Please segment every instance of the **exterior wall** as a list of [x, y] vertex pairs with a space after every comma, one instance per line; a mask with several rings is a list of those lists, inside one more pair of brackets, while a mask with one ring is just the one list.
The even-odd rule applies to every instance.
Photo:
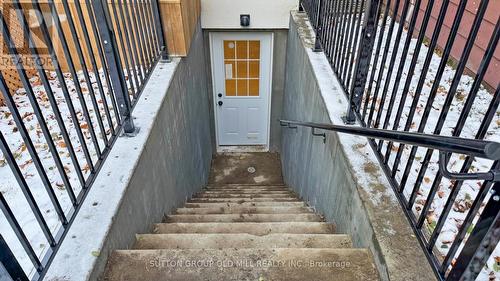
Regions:
[[[470, 56], [467, 62], [467, 66], [468, 70], [474, 73], [478, 70], [495, 27], [496, 22], [500, 13], [500, 6], [497, 1], [490, 1], [477, 36]], [[461, 56], [472, 26], [475, 17], [481, 1], [467, 1], [466, 9], [463, 16], [455, 42], [453, 46], [451, 54], [452, 58], [458, 61]], [[445, 18], [438, 41], [438, 47], [442, 49], [446, 44], [455, 16], [460, 0], [451, 0]], [[484, 80], [491, 88], [495, 89], [500, 81], [500, 77], [498, 74], [500, 70], [500, 45], [497, 47], [487, 72]], [[431, 39], [443, 0], [436, 0], [432, 6], [432, 14], [426, 32], [426, 37]], [[429, 0], [423, 0], [420, 6], [419, 15], [417, 19], [416, 30], [418, 33]], [[402, 1], [399, 8], [400, 14], [403, 7], [404, 0]]]
[[[285, 67], [287, 55], [287, 45], [288, 31], [284, 30], [261, 30], [268, 32], [273, 32], [274, 36], [273, 43], [273, 61], [271, 103], [271, 112], [270, 116], [271, 122], [270, 137], [269, 150], [273, 152], [278, 152], [280, 149], [281, 137], [281, 126], [275, 122], [281, 115], [282, 109], [285, 80]], [[210, 45], [209, 34], [211, 32], [224, 31], [229, 31], [227, 30], [204, 30], [204, 45], [206, 62], [205, 67], [208, 79], [208, 94], [210, 102], [210, 118], [211, 122], [210, 126], [212, 135], [212, 142], [214, 149], [216, 148], [215, 135], [215, 120], [214, 113], [213, 88], [211, 70]]]
[[136, 123], [141, 129], [136, 137], [118, 139], [85, 201], [44, 280], [67, 280], [76, 281], [97, 280], [104, 270], [109, 253], [114, 249], [123, 249], [130, 248], [134, 242], [136, 233], [149, 233], [153, 223], [161, 222], [164, 215], [183, 205], [185, 201], [207, 184], [211, 165], [212, 151], [208, 116], [207, 81], [204, 70], [203, 40], [201, 28], [198, 24], [189, 56], [182, 59], [175, 58], [171, 64], [160, 63], [148, 83], [133, 113]]
[[[346, 233], [352, 235], [354, 247], [365, 247], [371, 250], [382, 280], [432, 280], [436, 279], [383, 172], [380, 167], [374, 154], [365, 138], [328, 132], [326, 145], [320, 137], [313, 137], [310, 128], [283, 129], [281, 154], [284, 181], [318, 212], [324, 215], [327, 221], [336, 223], [338, 233]], [[283, 119], [306, 121], [343, 125], [341, 118], [345, 113], [347, 106], [347, 100], [324, 54], [312, 52], [314, 35], [307, 23], [304, 13], [292, 13], [293, 18], [289, 32], [287, 56]]]
[[251, 22], [250, 29], [287, 29], [289, 25], [289, 12], [293, 9], [297, 8], [298, 4], [298, 0], [254, 0], [250, 1], [246, 0], [202, 0], [202, 9], [201, 13], [202, 27], [206, 29], [240, 29], [240, 14], [250, 14], [251, 18]]
[[283, 106], [283, 98], [285, 90], [286, 61], [288, 56], [287, 51], [288, 31], [275, 31], [274, 33], [273, 68], [271, 110], [270, 123], [271, 121], [270, 136], [270, 143], [269, 147], [271, 152], [279, 152], [281, 148], [281, 127], [277, 121], [282, 116]]

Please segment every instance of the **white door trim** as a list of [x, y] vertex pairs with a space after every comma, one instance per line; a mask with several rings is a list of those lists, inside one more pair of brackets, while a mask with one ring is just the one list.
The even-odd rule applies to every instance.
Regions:
[[[274, 32], [210, 32], [209, 34], [210, 56], [213, 99], [214, 122], [216, 146], [217, 152], [269, 152], [271, 132], [271, 118], [272, 96], [273, 61], [274, 55]], [[219, 141], [218, 118], [217, 102], [218, 102], [216, 85], [215, 80], [215, 72], [213, 43], [215, 39], [214, 36], [219, 35], [232, 35], [257, 34], [255, 33], [270, 35], [270, 57], [269, 59], [270, 63], [269, 68], [270, 68], [268, 80], [269, 78], [269, 92], [267, 112], [268, 119], [267, 122], [267, 139], [265, 145], [253, 145], [249, 146], [245, 145], [239, 146], [221, 146]]]

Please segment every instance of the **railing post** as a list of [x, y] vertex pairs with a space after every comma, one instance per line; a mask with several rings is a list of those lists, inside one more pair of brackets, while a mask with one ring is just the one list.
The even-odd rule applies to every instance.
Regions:
[[94, 11], [97, 25], [104, 50], [105, 55], [114, 92], [110, 93], [115, 95], [116, 100], [122, 120], [123, 129], [126, 135], [132, 136], [136, 134], [136, 131], [131, 114], [131, 104], [123, 68], [118, 50], [118, 45], [113, 30], [113, 26], [106, 10], [107, 0], [96, 0], [91, 1]]
[[357, 53], [356, 65], [354, 71], [354, 80], [350, 92], [348, 109], [347, 114], [343, 119], [346, 124], [353, 124], [356, 120], [355, 112], [361, 108], [361, 104], [367, 79], [367, 75], [369, 70], [369, 65], [373, 50], [375, 39], [378, 18], [376, 19], [378, 7], [381, 1], [379, 0], [369, 0], [367, 8], [365, 12], [365, 19], [362, 31], [358, 54]]
[[152, 0], [152, 3], [153, 11], [155, 19], [156, 29], [160, 34], [157, 35], [159, 40], [159, 43], [162, 49], [162, 60], [166, 62], [171, 62], [168, 51], [167, 40], [166, 41], [163, 25], [163, 21], [161, 15], [160, 4], [159, 6], [158, 0]]
[[316, 23], [316, 32], [315, 45], [313, 49], [313, 52], [321, 52], [322, 50], [322, 48], [320, 39], [321, 31], [322, 33], [321, 15], [323, 7], [323, 4], [324, 0], [317, 0], [319, 1], [318, 5]]
[[453, 268], [445, 280], [475, 280], [481, 271], [500, 240], [500, 182], [496, 182], [493, 186], [490, 192], [491, 196], [480, 217], [468, 239]]
[[27, 276], [10, 249], [0, 233], [0, 280], [4, 280], [4, 275], [7, 274], [5, 280], [22, 281], [27, 281], [29, 280]]

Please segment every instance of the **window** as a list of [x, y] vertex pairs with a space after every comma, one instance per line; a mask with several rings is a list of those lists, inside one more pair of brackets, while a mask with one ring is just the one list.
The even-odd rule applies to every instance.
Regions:
[[236, 40], [224, 40], [224, 50], [225, 82], [226, 96], [230, 97], [235, 96], [245, 96], [258, 97], [260, 93], [260, 41]]

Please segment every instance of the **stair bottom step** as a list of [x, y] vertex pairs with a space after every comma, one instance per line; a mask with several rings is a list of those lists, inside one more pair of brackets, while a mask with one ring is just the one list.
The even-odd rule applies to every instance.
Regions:
[[314, 280], [332, 280], [353, 281], [362, 280], [366, 281], [379, 280], [368, 250], [364, 249], [241, 249], [203, 250], [127, 250], [114, 252], [111, 257], [105, 279], [111, 281], [126, 280], [130, 281], [155, 280], [159, 281], [182, 280]]

